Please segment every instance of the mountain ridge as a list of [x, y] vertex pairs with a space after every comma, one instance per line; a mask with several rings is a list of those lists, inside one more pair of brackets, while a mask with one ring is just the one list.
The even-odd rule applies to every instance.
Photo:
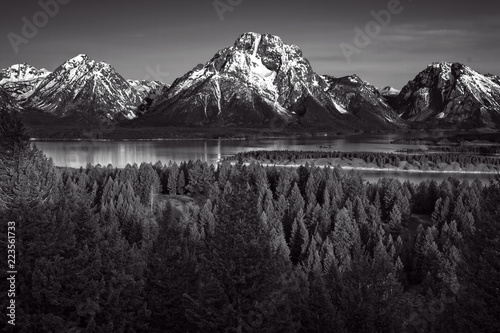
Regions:
[[403, 88], [398, 96], [396, 107], [400, 112], [402, 118], [415, 122], [436, 122], [451, 124], [457, 124], [474, 127], [500, 127], [500, 81], [497, 76], [480, 74], [471, 68], [460, 63], [442, 62], [431, 63]]
[[[338, 126], [364, 127], [363, 121], [338, 103], [329, 91], [329, 85], [322, 76], [314, 72], [308, 60], [304, 58], [301, 49], [293, 44], [285, 44], [278, 36], [250, 32], [243, 34], [237, 38], [233, 45], [220, 50], [205, 65], [199, 65], [182, 77], [175, 80], [170, 88], [152, 104], [152, 114], [160, 114], [170, 122], [184, 125], [189, 124], [223, 126], [262, 125], [276, 120], [287, 124], [308, 126], [316, 124]], [[386, 116], [379, 117], [375, 114], [372, 120], [381, 127], [393, 127], [394, 123], [401, 122], [394, 119], [388, 121]]]
[[135, 111], [142, 101], [137, 91], [119, 74], [109, 64], [93, 60], [83, 53], [63, 63], [46, 77], [35, 89], [26, 101], [21, 105], [27, 109], [41, 110], [62, 117], [80, 113], [84, 117], [90, 114], [92, 118], [112, 120], [116, 118], [132, 119], [136, 116]]
[[169, 85], [156, 81], [124, 79], [109, 63], [95, 61], [83, 53], [66, 61], [52, 72], [25, 64], [17, 64], [0, 71], [1, 107], [27, 111], [37, 111], [62, 118], [90, 119], [96, 121], [129, 122], [133, 125], [216, 127], [271, 127], [280, 124], [297, 128], [360, 131], [395, 130], [423, 124], [429, 128], [439, 127], [476, 128], [500, 128], [500, 77], [492, 74], [481, 74], [460, 63], [442, 62], [431, 63], [399, 91], [389, 86], [379, 89], [364, 81], [355, 74], [338, 78], [334, 76], [316, 73], [298, 45], [284, 43], [280, 36], [248, 32], [239, 36], [232, 45], [217, 51], [213, 57], [204, 64], [199, 64]]

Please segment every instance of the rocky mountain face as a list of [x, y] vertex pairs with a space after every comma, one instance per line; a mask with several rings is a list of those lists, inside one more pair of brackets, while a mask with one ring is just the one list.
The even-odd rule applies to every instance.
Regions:
[[80, 55], [64, 63], [52, 73], [26, 64], [15, 65], [0, 71], [0, 107], [27, 111], [41, 111], [36, 114], [69, 119], [85, 119], [93, 121], [115, 121], [137, 119], [130, 126], [154, 125], [165, 126], [261, 127], [270, 128], [283, 125], [310, 130], [327, 130], [338, 129], [343, 131], [399, 129], [420, 122], [426, 126], [467, 128], [500, 127], [500, 77], [492, 74], [483, 75], [459, 63], [433, 63], [420, 73], [400, 91], [388, 86], [380, 90], [354, 75], [339, 78], [316, 74], [298, 46], [285, 44], [279, 37], [269, 34], [245, 33], [238, 38], [232, 46], [220, 50], [207, 63], [199, 65], [169, 85], [156, 81], [126, 80], [107, 63], [94, 61], [85, 55]]
[[157, 98], [169, 88], [169, 85], [159, 81], [134, 80], [129, 79], [128, 82], [133, 88], [141, 94], [143, 98], [143, 102], [139, 106], [137, 110], [138, 114], [143, 114], [148, 111], [153, 101]]
[[379, 90], [379, 92], [385, 101], [396, 111], [397, 109], [397, 104], [398, 98], [400, 91], [390, 86], [387, 86]]
[[354, 115], [363, 122], [372, 124], [382, 122], [399, 126], [405, 126], [405, 124], [388, 103], [382, 94], [373, 86], [364, 81], [356, 75], [352, 75], [340, 78], [336, 78], [324, 75], [323, 78], [328, 84], [327, 92], [331, 95], [337, 107], [344, 110], [344, 113], [348, 113]]
[[486, 74], [485, 76], [495, 83], [500, 86], [500, 77], [492, 74]]
[[27, 64], [17, 64], [5, 69], [0, 70], [0, 85], [12, 98], [18, 102], [24, 102], [30, 95], [43, 79], [47, 77], [50, 73], [48, 70], [44, 69], [39, 70], [32, 66]]
[[9, 110], [18, 109], [17, 103], [14, 100], [11, 96], [5, 89], [0, 86], [0, 111], [7, 109]]
[[136, 117], [136, 110], [143, 100], [143, 94], [137, 90], [108, 64], [104, 62], [97, 62], [90, 59], [85, 55], [80, 55], [69, 60], [59, 67], [40, 82], [26, 101], [22, 105], [25, 109], [40, 110], [60, 117], [75, 116], [95, 120], [99, 119], [103, 120], [132, 119]]
[[157, 95], [163, 92], [164, 89], [168, 89], [169, 85], [159, 81], [134, 80], [130, 79], [126, 81], [133, 87], [133, 88], [139, 92], [145, 94], [143, 95], [155, 94]]
[[[151, 107], [152, 113], [167, 123], [190, 125], [241, 126], [266, 124], [275, 121], [282, 121], [287, 123], [314, 124], [362, 127], [362, 122], [339, 104], [329, 91], [330, 85], [323, 77], [315, 73], [307, 59], [303, 57], [302, 52], [297, 46], [285, 44], [279, 37], [267, 34], [245, 33], [237, 39], [233, 46], [223, 49], [204, 65], [199, 65], [182, 77], [176, 80], [168, 90], [156, 100]], [[384, 117], [379, 119], [379, 123], [387, 123]]]
[[46, 77], [50, 72], [45, 69], [38, 69], [30, 65], [23, 63], [25, 64], [17, 64], [5, 69], [0, 70], [0, 84], [3, 84], [4, 82], [21, 81], [31, 80]]
[[403, 118], [415, 122], [427, 122], [435, 124], [447, 124], [460, 127], [498, 127], [500, 123], [500, 81], [498, 77], [493, 75], [483, 75], [460, 63], [453, 63], [444, 62], [430, 64], [425, 70], [420, 73], [402, 89], [398, 97], [396, 107]]

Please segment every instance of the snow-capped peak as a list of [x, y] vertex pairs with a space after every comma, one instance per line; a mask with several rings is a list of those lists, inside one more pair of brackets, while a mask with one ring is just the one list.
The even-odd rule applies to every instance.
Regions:
[[491, 75], [483, 75], [465, 65], [455, 62], [436, 62], [429, 65], [404, 87], [399, 97], [398, 106], [404, 118], [416, 121], [424, 121], [437, 119], [459, 125], [468, 123], [477, 126], [490, 126], [499, 120], [500, 114], [500, 86], [496, 77]]
[[23, 64], [16, 64], [0, 71], [0, 88], [3, 88], [10, 96], [14, 100], [20, 102], [27, 99], [42, 80], [46, 78], [51, 73], [45, 69], [38, 69], [25, 63]]
[[142, 100], [144, 92], [137, 90], [108, 64], [104, 62], [97, 62], [84, 54], [80, 54], [61, 65], [54, 72], [41, 82], [27, 100], [25, 106], [34, 109], [38, 109], [58, 115], [63, 116], [90, 110], [102, 118], [114, 119], [119, 115], [131, 119], [136, 116], [136, 111]]
[[90, 59], [87, 54], [78, 54], [78, 55], [68, 60], [68, 62], [78, 63], [82, 62], [86, 62], [90, 60]]
[[[347, 81], [350, 87], [339, 92], [330, 90], [325, 78], [315, 73], [299, 47], [293, 44], [285, 44], [281, 38], [275, 35], [248, 32], [239, 36], [233, 45], [220, 50], [204, 65], [198, 66], [182, 77], [175, 80], [171, 87], [155, 100], [151, 106], [152, 113], [163, 116], [163, 122], [184, 124], [206, 124], [214, 123], [227, 125], [248, 123], [260, 125], [273, 119], [288, 122], [307, 120], [322, 126], [329, 122], [338, 123], [340, 118], [354, 119], [357, 125], [364, 126], [357, 118], [359, 113], [360, 118], [365, 115], [357, 111], [368, 103], [350, 103], [355, 93], [371, 95], [371, 87], [357, 76], [350, 76]], [[379, 114], [385, 114], [391, 108], [381, 100], [370, 109], [379, 109], [380, 113], [374, 112], [370, 119], [385, 127], [388, 122], [383, 116], [379, 118]], [[398, 115], [391, 116], [391, 123]]]
[[105, 69], [111, 69], [111, 65], [105, 62], [98, 62], [90, 58], [85, 54], [80, 54], [75, 57], [68, 60], [61, 67], [67, 70], [73, 70], [79, 68], [85, 71], [97, 70], [98, 71]]
[[394, 96], [399, 94], [400, 92], [400, 90], [398, 90], [390, 86], [387, 86], [383, 88], [378, 91], [384, 96]]
[[[297, 46], [284, 44], [280, 37], [269, 34], [263, 34], [252, 32], [248, 32], [239, 36], [233, 45], [221, 50], [209, 61], [203, 66], [198, 67], [173, 83], [169, 93], [172, 97], [183, 92], [198, 82], [204, 82], [210, 77], [214, 77], [214, 85], [217, 86], [219, 78], [228, 78], [240, 80], [264, 97], [276, 109], [282, 110], [297, 102], [303, 92], [312, 89], [306, 82], [317, 82], [315, 75], [308, 61], [302, 57], [302, 52]], [[290, 78], [295, 83], [290, 86]], [[291, 98], [294, 100], [284, 101]]]
[[6, 82], [10, 82], [32, 80], [42, 78], [51, 73], [45, 69], [38, 69], [30, 65], [24, 63], [22, 64], [16, 64], [9, 67], [0, 71], [0, 85]]

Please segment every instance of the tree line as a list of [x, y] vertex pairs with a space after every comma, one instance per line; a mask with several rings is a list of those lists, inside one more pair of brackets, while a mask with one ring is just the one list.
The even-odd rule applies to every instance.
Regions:
[[406, 148], [395, 151], [398, 153], [410, 154], [433, 153], [431, 152], [464, 153], [478, 155], [496, 155], [500, 154], [500, 146], [488, 146], [476, 145], [478, 146], [470, 145], [465, 145], [463, 146], [434, 146], [428, 149], [416, 148]]
[[362, 160], [367, 163], [375, 163], [378, 167], [393, 166], [399, 166], [401, 162], [407, 162], [414, 165], [447, 163], [448, 164], [457, 163], [461, 167], [483, 164], [491, 166], [500, 166], [500, 158], [497, 156], [490, 156], [462, 153], [463, 152], [449, 153], [430, 153], [422, 151], [417, 153], [395, 153], [373, 152], [352, 152], [330, 151], [312, 151], [272, 150], [270, 151], [264, 150], [241, 152], [225, 159], [229, 161], [248, 160], [249, 159], [262, 162], [270, 161], [274, 163], [292, 162], [311, 159], [321, 159], [344, 158], [349, 160], [357, 158]]

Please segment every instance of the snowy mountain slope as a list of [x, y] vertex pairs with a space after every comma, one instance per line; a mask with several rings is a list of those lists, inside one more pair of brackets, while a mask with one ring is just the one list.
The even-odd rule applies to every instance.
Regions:
[[128, 79], [127, 81], [133, 88], [139, 92], [145, 94], [143, 95], [155, 94], [159, 94], [165, 89], [169, 87], [169, 85], [159, 81], [155, 81], [137, 80]]
[[142, 103], [144, 94], [137, 90], [108, 64], [104, 62], [97, 62], [90, 59], [85, 55], [79, 55], [67, 61], [42, 80], [26, 101], [21, 105], [26, 109], [41, 110], [62, 117], [74, 115], [81, 117], [95, 119], [135, 119], [137, 107]]
[[385, 88], [379, 89], [379, 91], [384, 100], [390, 105], [395, 111], [397, 108], [398, 99], [400, 91], [390, 86], [386, 86]]
[[351, 121], [355, 127], [361, 124], [355, 117], [344, 117], [345, 110], [335, 102], [328, 90], [329, 85], [322, 77], [314, 72], [308, 60], [302, 56], [302, 52], [297, 46], [285, 44], [279, 37], [268, 34], [246, 33], [239, 37], [233, 45], [217, 52], [213, 58], [204, 65], [199, 65], [182, 77], [176, 80], [168, 90], [154, 102], [151, 108], [153, 114], [161, 115], [165, 122], [192, 125], [208, 124], [229, 126], [260, 125], [277, 120], [289, 123], [319, 123], [326, 125]]
[[385, 97], [386, 96], [395, 96], [399, 95], [400, 91], [390, 86], [387, 86], [379, 90], [380, 94]]
[[17, 64], [0, 71], [0, 86], [16, 100], [20, 102], [25, 101], [35, 89], [42, 80], [47, 77], [50, 73], [48, 70], [44, 69], [39, 70], [32, 66], [27, 64]]
[[498, 76], [491, 74], [486, 74], [485, 76], [495, 83], [500, 86], [500, 76]]
[[16, 64], [9, 67], [0, 71], [0, 85], [6, 82], [21, 81], [31, 80], [46, 77], [50, 72], [45, 69], [37, 69], [31, 65], [25, 64]]
[[165, 91], [169, 88], [169, 85], [159, 81], [134, 80], [129, 79], [128, 82], [134, 89], [140, 93], [143, 99], [142, 103], [139, 106], [137, 112], [142, 114], [148, 111], [151, 105], [154, 101], [157, 98]]
[[285, 44], [279, 37], [267, 34], [245, 33], [238, 38], [232, 46], [220, 50], [207, 63], [199, 65], [169, 86], [157, 81], [126, 80], [107, 63], [94, 61], [83, 55], [70, 59], [51, 73], [44, 69], [40, 70], [26, 64], [15, 65], [0, 71], [0, 107], [44, 112], [49, 116], [64, 117], [71, 122], [74, 115], [78, 119], [103, 120], [128, 120], [140, 117], [140, 121], [129, 126], [154, 125], [268, 127], [282, 123], [307, 129], [372, 130], [395, 129], [422, 123], [426, 126], [467, 128], [500, 127], [500, 77], [490, 74], [483, 75], [459, 63], [433, 63], [420, 73], [399, 92], [390, 86], [379, 90], [355, 75], [338, 78], [316, 74], [298, 46]]
[[420, 122], [446, 123], [464, 127], [495, 127], [500, 125], [500, 88], [498, 76], [490, 75], [483, 75], [460, 63], [441, 62], [431, 64], [404, 87], [398, 96], [397, 107], [402, 117], [411, 121]]
[[356, 75], [352, 75], [340, 78], [336, 78], [325, 75], [323, 77], [328, 84], [327, 92], [331, 94], [336, 104], [341, 106], [345, 111], [354, 115], [363, 122], [376, 122], [381, 120], [386, 123], [401, 126], [405, 126], [404, 122], [396, 113], [376, 88], [364, 81]]

